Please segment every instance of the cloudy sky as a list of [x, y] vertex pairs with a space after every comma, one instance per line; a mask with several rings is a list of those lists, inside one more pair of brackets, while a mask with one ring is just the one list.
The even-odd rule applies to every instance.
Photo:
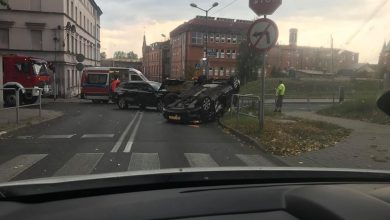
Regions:
[[[298, 44], [304, 46], [330, 47], [330, 35], [333, 35], [335, 47], [343, 49], [355, 51], [360, 53], [360, 62], [377, 63], [379, 53], [385, 40], [390, 41], [390, 12], [390, 0], [284, 0], [283, 4], [275, 14], [269, 17], [278, 24], [280, 33], [279, 43], [284, 44], [288, 43], [289, 28], [299, 28]], [[102, 33], [101, 31], [102, 49], [111, 57], [116, 50], [133, 51], [142, 56], [141, 50], [142, 46], [143, 34], [146, 33], [148, 43], [165, 40], [160, 34], [164, 34], [169, 38], [169, 32], [179, 25], [191, 19], [197, 15], [203, 15], [204, 13], [189, 6], [190, 3], [196, 3], [199, 7], [206, 8], [212, 5], [215, 1], [219, 2], [219, 6], [211, 11], [211, 16], [218, 17], [253, 20], [257, 17], [248, 7], [248, 0], [143, 0], [95, 0], [104, 12], [101, 18]]]

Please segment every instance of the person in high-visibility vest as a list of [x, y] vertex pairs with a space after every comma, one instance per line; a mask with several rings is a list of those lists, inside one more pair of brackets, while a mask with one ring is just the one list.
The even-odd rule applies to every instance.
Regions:
[[281, 81], [280, 79], [279, 84], [276, 89], [276, 99], [275, 108], [274, 112], [280, 112], [282, 111], [283, 101], [285, 94], [286, 88], [282, 80]]

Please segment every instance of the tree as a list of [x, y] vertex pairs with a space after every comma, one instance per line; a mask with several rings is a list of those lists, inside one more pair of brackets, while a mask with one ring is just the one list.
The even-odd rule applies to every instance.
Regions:
[[138, 60], [138, 55], [132, 51], [131, 51], [127, 53], [127, 59], [134, 60]]
[[244, 85], [248, 82], [257, 80], [258, 74], [258, 69], [262, 66], [263, 60], [263, 56], [259, 55], [257, 51], [249, 46], [248, 42], [244, 41], [240, 44], [239, 49], [239, 53], [237, 57], [237, 69], [239, 78], [243, 85]]
[[8, 3], [3, 0], [0, 0], [0, 5], [5, 6], [9, 11], [11, 9]]
[[114, 59], [126, 59], [127, 57], [126, 53], [123, 51], [116, 51], [114, 54]]
[[101, 52], [100, 55], [101, 59], [106, 59], [107, 57], [107, 56], [106, 52]]

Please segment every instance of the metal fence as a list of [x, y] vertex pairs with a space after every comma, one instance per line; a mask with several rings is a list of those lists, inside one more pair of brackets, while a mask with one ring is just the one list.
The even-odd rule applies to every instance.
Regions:
[[[20, 109], [23, 108], [33, 107], [38, 106], [39, 108], [38, 115], [40, 119], [42, 116], [42, 99], [43, 89], [39, 88], [26, 88], [22, 89], [10, 88], [1, 88], [0, 90], [5, 91], [11, 91], [15, 92], [16, 98], [16, 104], [14, 107], [10, 107], [0, 108], [0, 111], [12, 110], [13, 108], [15, 111], [16, 119], [15, 117], [16, 124], [19, 124], [20, 120]], [[21, 91], [27, 91], [30, 90], [34, 94], [38, 93], [38, 99], [36, 103], [32, 104], [25, 105], [21, 105], [21, 99], [20, 95]], [[4, 93], [3, 91], [3, 95], [5, 95]]]
[[260, 97], [258, 96], [246, 95], [240, 95], [236, 94], [232, 96], [231, 105], [231, 109], [230, 113], [235, 115], [237, 124], [239, 123], [240, 117], [247, 117], [256, 118], [258, 121], [261, 128], [261, 124], [264, 117], [264, 112], [262, 112], [262, 108], [263, 102], [262, 102]]

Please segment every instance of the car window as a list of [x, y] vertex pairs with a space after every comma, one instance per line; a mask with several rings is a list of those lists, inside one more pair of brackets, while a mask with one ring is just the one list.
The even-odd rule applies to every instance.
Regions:
[[134, 81], [143, 81], [141, 77], [137, 75], [133, 74], [131, 74], [131, 80]]
[[88, 84], [106, 84], [107, 82], [107, 75], [103, 74], [88, 74], [87, 81]]

